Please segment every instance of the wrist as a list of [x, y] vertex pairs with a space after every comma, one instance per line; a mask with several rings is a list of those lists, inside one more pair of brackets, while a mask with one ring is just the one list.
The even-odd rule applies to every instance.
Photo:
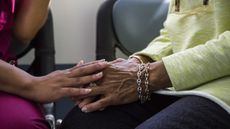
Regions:
[[149, 84], [149, 65], [150, 65], [149, 63], [145, 64], [141, 63], [143, 64], [140, 64], [138, 65], [137, 80], [136, 79], [137, 85], [137, 89], [139, 100], [140, 98], [141, 103], [143, 103], [151, 99], [150, 95]]
[[34, 88], [33, 87], [36, 83], [38, 79], [36, 78], [39, 78], [31, 75], [30, 75], [26, 77], [25, 77], [22, 82], [20, 88], [20, 89], [23, 94], [21, 95], [24, 96], [25, 95], [26, 97], [27, 93], [31, 92]]
[[158, 61], [154, 63], [151, 63], [150, 66], [150, 73], [149, 80], [151, 88], [150, 89], [154, 91], [156, 90], [163, 89], [170, 87], [172, 85], [171, 82], [170, 78], [169, 77], [163, 62], [162, 61]]

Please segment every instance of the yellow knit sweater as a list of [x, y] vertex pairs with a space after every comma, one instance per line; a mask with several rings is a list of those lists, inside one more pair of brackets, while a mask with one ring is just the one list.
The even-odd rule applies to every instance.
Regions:
[[209, 0], [207, 4], [203, 4], [204, 0], [180, 0], [179, 11], [175, 4], [175, 0], [171, 0], [168, 15], [163, 28], [161, 31], [161, 35], [155, 39], [143, 50], [135, 54], [145, 55], [155, 60], [162, 60], [166, 68], [173, 85], [173, 90], [163, 90], [157, 92], [159, 93], [177, 95], [197, 95], [209, 98], [224, 108], [230, 114], [230, 0]]

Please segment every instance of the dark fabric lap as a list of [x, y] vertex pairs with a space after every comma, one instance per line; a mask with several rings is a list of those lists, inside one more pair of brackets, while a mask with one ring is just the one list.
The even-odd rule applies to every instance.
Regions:
[[209, 100], [201, 97], [195, 96], [177, 97], [152, 94], [152, 100], [144, 104], [137, 102], [120, 106], [112, 106], [103, 111], [98, 111], [91, 113], [84, 113], [77, 107], [73, 108], [66, 117], [61, 125], [61, 129], [135, 129], [133, 128], [140, 129], [230, 129], [230, 115], [224, 110], [216, 104]]

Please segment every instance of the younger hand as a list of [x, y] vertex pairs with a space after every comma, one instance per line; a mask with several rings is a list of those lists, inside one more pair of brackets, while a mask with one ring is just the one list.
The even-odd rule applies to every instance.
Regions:
[[42, 77], [35, 77], [28, 86], [22, 90], [22, 96], [23, 96], [32, 100], [44, 103], [54, 101], [66, 96], [73, 96], [78, 97], [83, 96], [91, 92], [91, 89], [86, 89], [80, 88], [81, 86], [95, 81], [99, 79], [103, 76], [101, 70], [102, 70], [108, 66], [107, 62], [103, 61], [97, 61], [99, 62], [89, 63], [79, 67], [76, 66], [70, 69], [64, 70], [59, 70]]

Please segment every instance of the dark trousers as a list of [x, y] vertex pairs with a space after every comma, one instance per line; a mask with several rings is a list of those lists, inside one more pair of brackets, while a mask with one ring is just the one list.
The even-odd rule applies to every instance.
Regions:
[[180, 98], [179, 97], [167, 96], [152, 94], [152, 100], [144, 104], [137, 102], [120, 106], [109, 107], [103, 111], [99, 111], [91, 113], [84, 113], [79, 109], [77, 107], [73, 108], [64, 120], [61, 126], [61, 129], [230, 129], [230, 115], [224, 110], [216, 104], [209, 100], [208, 99], [196, 96], [188, 96]]

